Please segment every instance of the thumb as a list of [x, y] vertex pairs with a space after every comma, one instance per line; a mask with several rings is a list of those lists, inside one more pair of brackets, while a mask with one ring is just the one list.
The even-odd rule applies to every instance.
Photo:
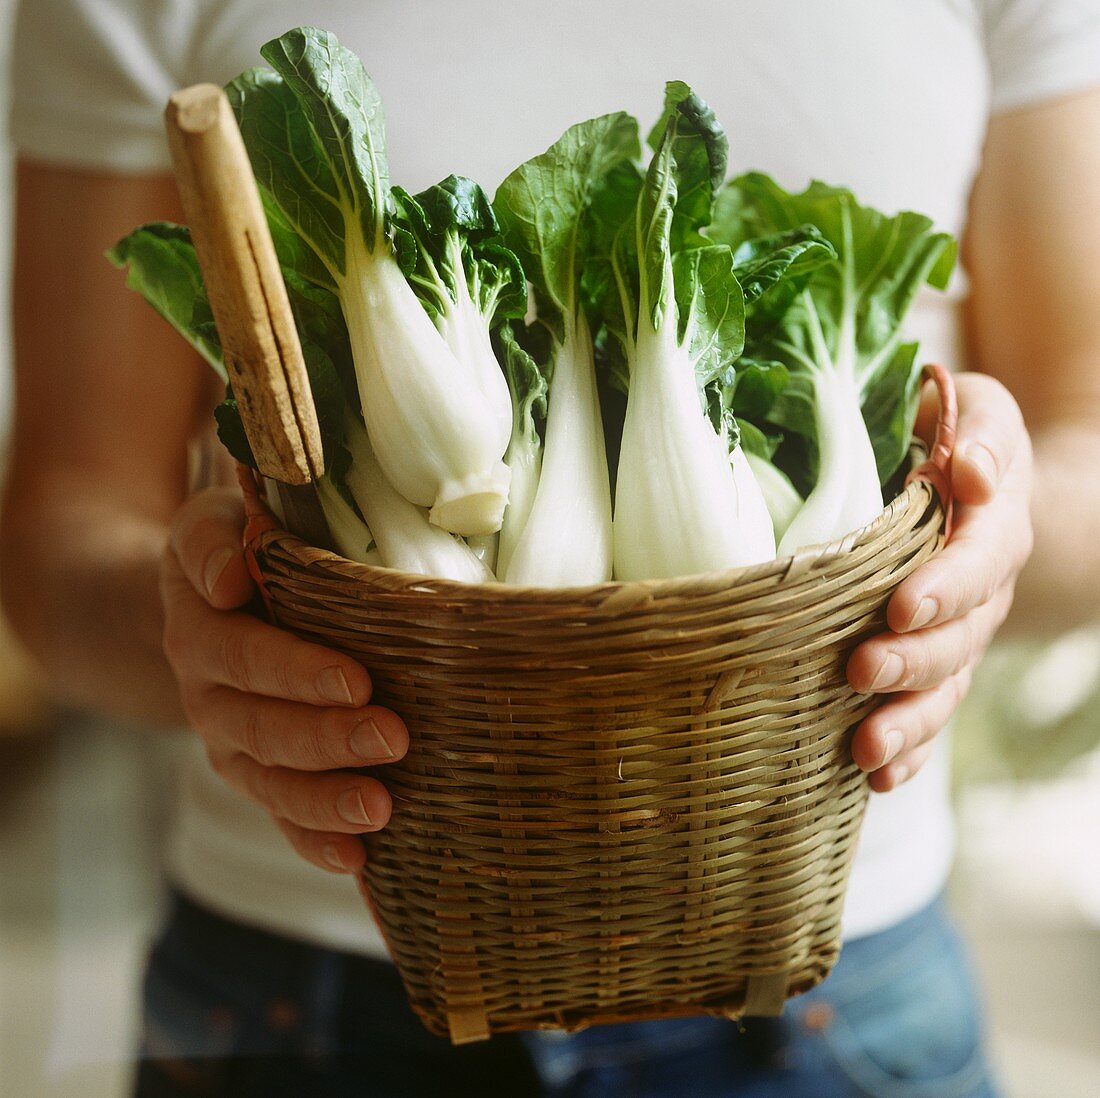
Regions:
[[185, 576], [197, 593], [216, 609], [234, 609], [247, 603], [255, 589], [243, 554], [242, 537], [245, 520], [243, 504], [237, 491], [227, 488], [211, 488], [198, 493], [185, 503], [173, 517], [169, 539], [169, 551], [174, 554]]
[[959, 375], [956, 381], [958, 394], [959, 414], [957, 437], [952, 463], [952, 483], [955, 494], [960, 503], [971, 505], [986, 504], [993, 498], [1020, 448], [1029, 445], [1020, 410], [1014, 398], [1000, 382], [988, 376], [971, 373]]

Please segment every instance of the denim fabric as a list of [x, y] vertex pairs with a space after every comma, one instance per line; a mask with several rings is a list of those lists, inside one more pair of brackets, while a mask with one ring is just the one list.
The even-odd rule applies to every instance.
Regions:
[[140, 1098], [210, 1095], [238, 1098], [413, 1098], [443, 1096], [581, 1098], [995, 1098], [997, 1093], [982, 1053], [978, 1003], [962, 946], [939, 902], [888, 931], [847, 944], [833, 973], [821, 987], [792, 1002], [780, 1020], [749, 1020], [743, 1025], [703, 1018], [597, 1027], [575, 1034], [544, 1033], [502, 1038], [457, 1049], [426, 1032], [410, 1010], [392, 965], [308, 946], [234, 924], [178, 897], [164, 932], [153, 951], [146, 976], [143, 1042], [135, 1093]]

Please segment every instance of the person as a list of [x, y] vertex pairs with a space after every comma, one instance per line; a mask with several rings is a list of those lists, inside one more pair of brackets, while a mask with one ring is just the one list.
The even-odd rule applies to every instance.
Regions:
[[[467, 0], [445, 4], [338, 0], [28, 0], [21, 5], [14, 44], [13, 138], [18, 152], [14, 297], [17, 404], [0, 544], [4, 601], [17, 628], [69, 702], [162, 725], [188, 721], [197, 735], [166, 868], [177, 898], [147, 968], [138, 1094], [918, 1095], [980, 1096], [996, 1092], [982, 1052], [977, 997], [940, 898], [952, 848], [944, 727], [966, 692], [974, 666], [1006, 616], [1023, 628], [1064, 628], [1100, 612], [1100, 263], [1100, 8], [1067, 0], [938, 0], [929, 4], [700, 0], [675, 5]], [[962, 270], [946, 295], [922, 298], [912, 324], [926, 356], [959, 370], [960, 421], [953, 471], [960, 518], [950, 545], [897, 589], [885, 632], [860, 646], [848, 667], [852, 686], [887, 698], [856, 732], [852, 750], [874, 791], [844, 913], [846, 945], [834, 974], [773, 1024], [686, 1020], [496, 1040], [456, 1050], [419, 1028], [350, 878], [364, 863], [359, 834], [385, 825], [390, 803], [379, 781], [346, 771], [401, 755], [408, 738], [399, 716], [371, 704], [369, 674], [352, 661], [278, 631], [247, 612], [253, 589], [240, 552], [242, 505], [233, 487], [190, 488], [215, 478], [208, 432], [216, 388], [201, 365], [105, 263], [102, 251], [140, 221], [180, 217], [160, 122], [164, 100], [178, 85], [225, 80], [258, 61], [259, 44], [303, 21], [329, 27], [363, 58], [386, 99], [392, 176], [414, 191], [454, 170], [493, 188], [513, 166], [548, 146], [570, 122], [621, 107], [652, 120], [667, 76], [689, 80], [729, 128], [733, 169], [762, 168], [793, 188], [815, 176], [846, 185], [879, 209], [917, 208], [962, 239]]]

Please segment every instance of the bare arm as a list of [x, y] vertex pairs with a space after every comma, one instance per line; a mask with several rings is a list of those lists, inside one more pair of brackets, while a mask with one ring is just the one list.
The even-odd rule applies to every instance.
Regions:
[[80, 705], [150, 721], [189, 722], [203, 739], [211, 764], [230, 785], [268, 810], [301, 855], [330, 871], [355, 872], [363, 865], [364, 848], [354, 836], [386, 825], [390, 799], [380, 782], [349, 769], [398, 759], [408, 747], [407, 732], [396, 714], [371, 704], [371, 677], [356, 661], [285, 633], [241, 610], [253, 592], [241, 549], [243, 514], [239, 491], [212, 489], [187, 499], [187, 444], [208, 423], [215, 387], [208, 369], [124, 283], [103, 257], [103, 251], [137, 222], [175, 214], [174, 187], [168, 178], [137, 179], [24, 164], [19, 171], [15, 315], [17, 395], [13, 452], [0, 535], [0, 581], [14, 624], [48, 671], [57, 693]]
[[1035, 460], [1032, 518], [1035, 534], [1035, 550], [1019, 581], [1010, 623], [1014, 629], [1059, 630], [1100, 619], [1100, 89], [999, 117], [991, 123], [980, 176], [974, 190], [964, 256], [973, 281], [966, 328], [976, 369], [1000, 379], [1017, 398], [1033, 440]]
[[152, 721], [182, 721], [179, 693], [161, 647], [163, 626], [158, 578], [170, 517], [185, 498], [187, 441], [210, 406], [211, 390], [202, 363], [124, 284], [102, 253], [141, 220], [176, 217], [178, 199], [167, 177], [126, 178], [23, 163], [17, 172], [16, 247], [13, 286], [16, 398], [14, 432], [2, 524], [3, 599], [17, 629], [47, 671], [59, 694], [71, 703]]
[[972, 670], [1006, 616], [1011, 628], [1027, 632], [1058, 631], [1100, 619], [1100, 276], [1100, 89], [1000, 116], [991, 122], [962, 251], [973, 284], [967, 312], [967, 335], [976, 372], [959, 377], [960, 435], [952, 470], [960, 508], [957, 532], [944, 552], [903, 583], [891, 600], [887, 618], [891, 630], [860, 645], [849, 662], [849, 678], [856, 689], [890, 696], [857, 730], [852, 752], [876, 789], [886, 791], [915, 773], [931, 752], [932, 742], [968, 691]]

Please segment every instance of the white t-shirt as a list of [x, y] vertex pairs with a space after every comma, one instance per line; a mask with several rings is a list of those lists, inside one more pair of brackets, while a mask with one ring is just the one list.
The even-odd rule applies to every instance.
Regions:
[[[329, 28], [361, 56], [385, 98], [393, 179], [414, 191], [452, 172], [470, 175], [491, 191], [514, 166], [551, 144], [568, 124], [615, 109], [628, 108], [647, 126], [657, 115], [666, 78], [685, 79], [708, 101], [730, 133], [731, 170], [762, 169], [793, 189], [816, 177], [852, 187], [862, 200], [890, 212], [907, 207], [929, 214], [941, 228], [960, 235], [989, 115], [1100, 84], [1100, 0], [691, 0], [673, 5], [619, 0], [420, 0], [161, 0], [23, 0], [13, 54], [16, 87], [11, 134], [23, 155], [62, 164], [132, 172], [162, 171], [169, 165], [160, 115], [173, 89], [200, 80], [224, 81], [259, 61], [258, 46], [292, 26], [307, 22]], [[198, 753], [186, 779], [169, 864], [174, 881], [200, 901], [237, 919], [322, 944], [380, 955], [385, 951], [350, 879], [326, 875], [298, 858], [265, 814], [222, 785]], [[891, 925], [926, 904], [944, 884], [953, 847], [943, 736], [934, 757], [912, 782], [885, 797], [871, 798], [846, 908], [846, 933], [854, 938]], [[958, 331], [964, 274], [946, 295], [925, 294], [909, 326], [923, 341], [924, 359], [964, 366]]]

